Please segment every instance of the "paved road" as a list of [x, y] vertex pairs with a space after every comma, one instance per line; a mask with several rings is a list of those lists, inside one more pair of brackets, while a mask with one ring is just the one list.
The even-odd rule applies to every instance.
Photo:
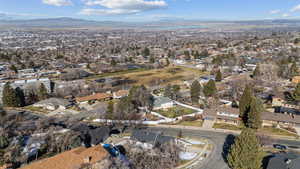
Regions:
[[[223, 148], [225, 140], [230, 136], [230, 134], [218, 132], [210, 131], [195, 130], [185, 129], [164, 128], [151, 127], [152, 128], [148, 128], [148, 130], [155, 131], [161, 131], [165, 134], [175, 136], [177, 136], [178, 133], [181, 129], [183, 136], [185, 136], [199, 138], [206, 138], [210, 140], [215, 146], [210, 156], [198, 166], [196, 167], [199, 169], [229, 169], [228, 165], [227, 165], [222, 156]], [[283, 144], [283, 145], [300, 147], [300, 141], [286, 140], [281, 140], [277, 139], [274, 143]]]

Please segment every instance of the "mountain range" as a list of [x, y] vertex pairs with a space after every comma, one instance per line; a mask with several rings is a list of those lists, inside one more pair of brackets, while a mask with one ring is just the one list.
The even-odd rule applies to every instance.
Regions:
[[61, 18], [35, 19], [25, 20], [18, 20], [4, 19], [0, 20], [0, 27], [9, 28], [88, 28], [92, 27], [115, 28], [137, 28], [148, 27], [171, 26], [183, 26], [181, 25], [190, 26], [210, 24], [220, 24], [220, 23], [236, 25], [270, 25], [285, 26], [300, 27], [300, 20], [290, 20], [286, 19], [278, 20], [258, 20], [236, 21], [221, 21], [211, 20], [213, 21], [207, 20], [183, 20], [179, 19], [173, 20], [164, 20], [152, 22], [128, 22], [106, 21], [96, 21], [81, 19], [63, 17]]

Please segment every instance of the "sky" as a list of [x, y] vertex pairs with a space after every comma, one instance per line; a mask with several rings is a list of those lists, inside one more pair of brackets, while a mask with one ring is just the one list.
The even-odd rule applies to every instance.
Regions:
[[151, 21], [175, 19], [198, 20], [245, 20], [268, 19], [300, 19], [300, 0], [0, 0], [0, 19], [24, 19], [47, 18], [67, 17], [103, 21]]

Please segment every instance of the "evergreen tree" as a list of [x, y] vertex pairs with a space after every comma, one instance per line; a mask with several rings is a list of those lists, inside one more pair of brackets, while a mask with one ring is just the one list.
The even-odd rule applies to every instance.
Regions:
[[184, 51], [185, 58], [186, 60], [190, 60], [191, 59], [190, 52], [188, 51]]
[[151, 63], [155, 63], [155, 59], [152, 55], [149, 59], [150, 64]]
[[222, 74], [220, 70], [218, 70], [216, 74], [216, 77], [215, 78], [217, 82], [221, 82], [222, 80]]
[[173, 93], [172, 88], [172, 87], [169, 83], [165, 88], [164, 92], [164, 96], [170, 98], [172, 98], [173, 95], [172, 91]]
[[253, 77], [259, 77], [261, 74], [260, 67], [261, 66], [257, 65], [253, 73]]
[[176, 100], [179, 96], [180, 86], [178, 85], [173, 85], [172, 88], [173, 96], [172, 94], [172, 99]]
[[169, 66], [170, 64], [170, 62], [168, 58], [166, 60], [166, 66]]
[[145, 57], [150, 56], [150, 49], [146, 47], [142, 52], [142, 55]]
[[190, 92], [191, 96], [191, 99], [193, 104], [197, 104], [199, 103], [199, 99], [201, 90], [201, 86], [197, 80], [196, 80], [192, 83]]
[[247, 124], [246, 126], [253, 129], [257, 129], [261, 128], [262, 123], [261, 118], [262, 105], [260, 101], [258, 99], [254, 98], [253, 97], [250, 104], [250, 108], [249, 112], [247, 116], [248, 116], [247, 120]]
[[215, 83], [215, 82], [214, 80], [210, 80], [207, 84], [204, 85], [203, 92], [206, 97], [210, 97], [216, 94], [217, 90]]
[[246, 128], [242, 131], [240, 135], [236, 137], [234, 143], [231, 147], [227, 158], [230, 168], [235, 169], [260, 169], [262, 168], [262, 164], [263, 154], [258, 140], [256, 136], [254, 131], [251, 129]]
[[111, 66], [116, 66], [117, 64], [118, 63], [114, 60], [116, 59], [112, 59], [111, 62]]
[[111, 100], [108, 104], [106, 116], [106, 119], [111, 119], [112, 120], [114, 116], [114, 102], [112, 101]]
[[292, 99], [295, 101], [299, 102], [300, 100], [300, 83], [298, 83], [292, 95]]
[[291, 79], [292, 77], [293, 79], [293, 77], [298, 75], [298, 67], [296, 63], [294, 61], [292, 65], [291, 65], [289, 73]]
[[2, 96], [3, 105], [7, 107], [17, 107], [19, 105], [16, 92], [10, 85], [10, 83], [6, 83], [4, 86], [3, 91], [3, 98]]
[[22, 89], [18, 87], [15, 89], [15, 90], [17, 97], [17, 99], [18, 107], [22, 107], [25, 106], [25, 95]]
[[37, 93], [38, 97], [38, 100], [44, 100], [48, 98], [48, 93], [47, 89], [43, 83], [41, 83], [38, 90], [38, 95]]
[[4, 149], [5, 148], [9, 145], [9, 141], [8, 140], [5, 136], [1, 135], [0, 136], [0, 149]]
[[[6, 115], [6, 111], [4, 110], [2, 105], [0, 105], [0, 118], [5, 116]], [[0, 119], [0, 121], [1, 121], [1, 120]]]
[[239, 106], [240, 116], [243, 120], [245, 123], [246, 119], [246, 116], [248, 112], [250, 109], [251, 100], [253, 97], [252, 90], [250, 86], [248, 85], [247, 85], [239, 102]]
[[10, 68], [10, 70], [15, 71], [13, 72], [18, 73], [18, 70], [15, 65], [11, 65]]

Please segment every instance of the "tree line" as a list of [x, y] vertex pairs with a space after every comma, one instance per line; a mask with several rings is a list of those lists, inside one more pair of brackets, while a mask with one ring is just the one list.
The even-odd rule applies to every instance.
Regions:
[[40, 84], [36, 93], [32, 91], [30, 92], [26, 95], [23, 90], [19, 87], [13, 88], [9, 82], [8, 82], [4, 85], [3, 89], [2, 98], [2, 102], [4, 107], [23, 107], [27, 105], [28, 104], [34, 103], [34, 102], [46, 99], [49, 97], [47, 89], [43, 83]]

